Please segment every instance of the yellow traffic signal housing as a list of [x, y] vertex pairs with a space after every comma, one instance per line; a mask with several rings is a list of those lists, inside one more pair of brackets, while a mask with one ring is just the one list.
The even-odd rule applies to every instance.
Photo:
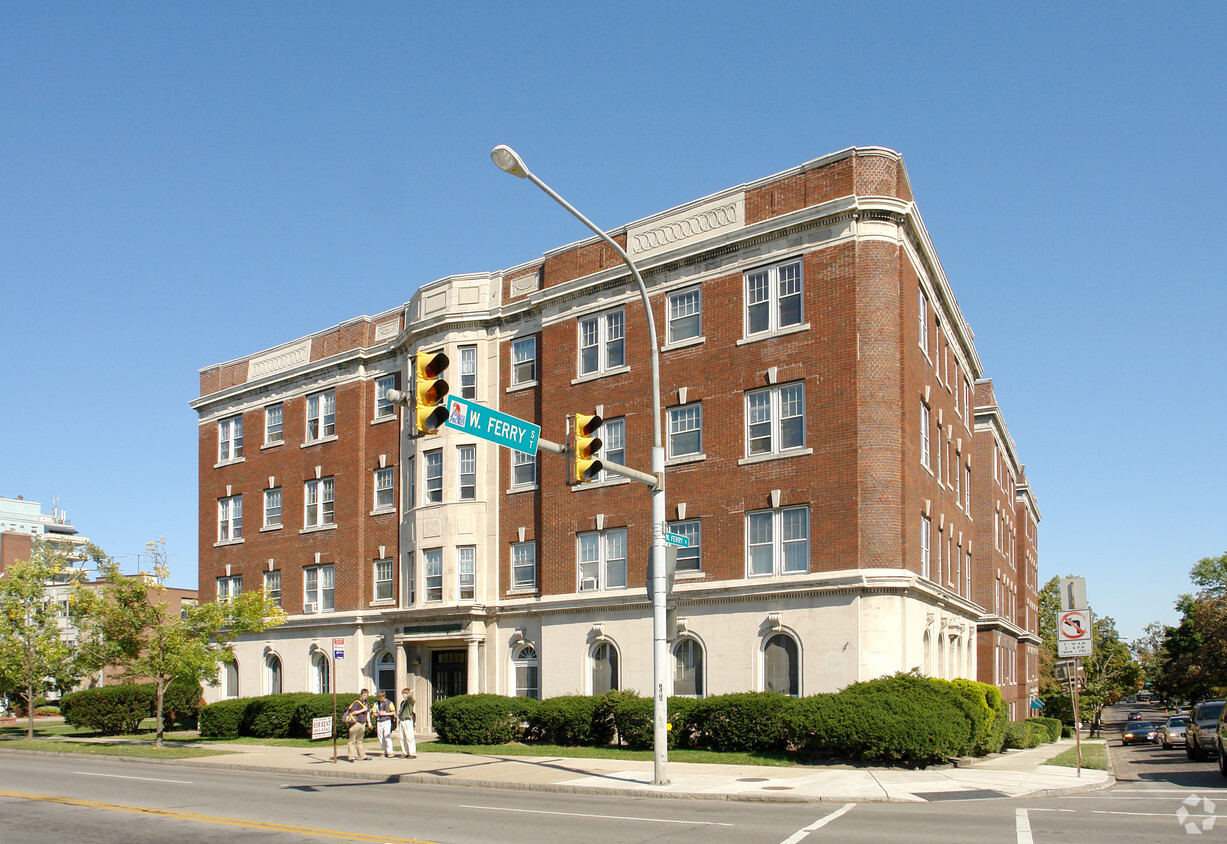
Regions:
[[433, 434], [447, 421], [448, 414], [444, 401], [449, 391], [449, 386], [442, 376], [449, 363], [447, 356], [441, 352], [433, 353], [419, 351], [415, 353], [415, 427], [419, 434]]
[[603, 469], [603, 464], [598, 453], [603, 444], [601, 439], [597, 436], [603, 421], [599, 415], [575, 414], [575, 433], [572, 448], [573, 455], [572, 482], [577, 483], [585, 483], [596, 479]]

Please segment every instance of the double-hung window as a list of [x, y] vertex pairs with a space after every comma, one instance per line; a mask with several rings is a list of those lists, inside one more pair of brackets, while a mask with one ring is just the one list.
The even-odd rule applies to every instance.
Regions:
[[775, 575], [806, 572], [809, 568], [809, 509], [806, 505], [747, 513], [747, 566], [749, 576]]
[[928, 300], [922, 288], [918, 288], [918, 341], [920, 347], [927, 357], [929, 352], [928, 311], [929, 313]]
[[387, 391], [394, 388], [395, 382], [395, 376], [389, 375], [377, 379], [375, 383], [375, 420], [391, 417], [395, 415], [395, 405], [386, 398]]
[[579, 320], [579, 372], [581, 376], [601, 373], [623, 367], [625, 363], [625, 315], [623, 309], [618, 309]]
[[243, 455], [243, 421], [241, 416], [235, 416], [218, 422], [218, 463], [241, 459]]
[[670, 532], [686, 537], [690, 542], [686, 548], [676, 548], [676, 572], [693, 571], [701, 571], [701, 524], [699, 519], [692, 519], [683, 521], [671, 522], [668, 526]]
[[459, 347], [460, 357], [460, 397], [468, 399], [475, 399], [477, 391], [477, 347], [472, 345]]
[[522, 542], [513, 544], [511, 548], [512, 589], [532, 589], [536, 587], [536, 542]]
[[578, 533], [578, 569], [579, 591], [601, 591], [627, 588], [627, 532], [624, 527], [597, 532]]
[[702, 406], [698, 402], [669, 409], [668, 414], [669, 433], [668, 438], [669, 458], [702, 454]]
[[393, 581], [393, 560], [389, 558], [374, 561], [374, 600], [379, 601], [389, 601], [394, 598]]
[[374, 471], [374, 510], [381, 511], [395, 509], [395, 494], [394, 489], [395, 467], [386, 467]]
[[443, 596], [442, 548], [423, 550], [425, 589], [425, 602], [442, 602]]
[[458, 480], [458, 500], [476, 500], [476, 445], [461, 445], [457, 449], [459, 475]]
[[746, 393], [747, 447], [748, 456], [775, 454], [805, 447], [805, 407], [803, 383], [797, 382]]
[[281, 570], [267, 571], [263, 573], [263, 587], [265, 596], [272, 601], [276, 602], [279, 607], [281, 604]]
[[511, 345], [512, 359], [512, 386], [518, 386], [535, 382], [537, 378], [536, 369], [536, 336], [529, 336], [512, 341]]
[[931, 468], [931, 433], [930, 429], [931, 423], [931, 415], [930, 408], [922, 402], [920, 414], [920, 438], [921, 460], [922, 465], [927, 468]]
[[284, 437], [283, 426], [284, 416], [283, 405], [279, 403], [265, 407], [264, 445], [282, 444]]
[[[600, 456], [602, 460], [626, 466], [626, 430], [624, 417], [605, 421], [600, 430], [600, 434], [603, 444]], [[609, 472], [601, 471], [599, 478], [600, 482], [610, 481], [620, 477]]]
[[702, 331], [701, 318], [701, 288], [693, 287], [670, 295], [668, 299], [668, 343], [675, 343], [701, 336]]
[[537, 459], [535, 455], [522, 452], [512, 449], [512, 487], [532, 486], [536, 484], [536, 475]]
[[802, 306], [802, 273], [800, 261], [794, 261], [745, 273], [746, 320], [746, 336], [778, 331], [793, 326], [801, 325], [803, 319]]
[[931, 578], [931, 541], [932, 521], [930, 517], [922, 515], [921, 520], [920, 547], [920, 572], [921, 576], [927, 579]]
[[425, 498], [427, 503], [442, 503], [443, 456], [441, 448], [424, 452], [425, 470]]
[[282, 526], [282, 491], [280, 487], [264, 490], [263, 528], [278, 528]]
[[231, 576], [217, 577], [217, 589], [218, 601], [224, 603], [231, 601], [241, 593], [242, 589], [242, 579], [241, 575], [235, 575]]
[[308, 481], [305, 484], [304, 528], [320, 527], [334, 524], [334, 482], [332, 476]]
[[229, 496], [218, 500], [218, 542], [226, 542], [241, 539], [243, 535], [242, 528], [242, 495]]
[[459, 600], [475, 600], [476, 569], [476, 546], [458, 546], [457, 551], [457, 592]]
[[304, 567], [304, 612], [332, 612], [335, 608], [335, 569], [332, 564]]
[[331, 390], [307, 396], [306, 442], [312, 442], [335, 436], [336, 429], [335, 410], [335, 392]]

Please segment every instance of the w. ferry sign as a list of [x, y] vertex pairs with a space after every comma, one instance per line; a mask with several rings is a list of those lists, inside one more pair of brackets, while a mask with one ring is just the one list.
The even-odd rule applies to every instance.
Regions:
[[540, 426], [461, 398], [449, 396], [447, 400], [448, 414], [447, 425], [475, 436], [527, 454], [535, 454], [538, 449]]

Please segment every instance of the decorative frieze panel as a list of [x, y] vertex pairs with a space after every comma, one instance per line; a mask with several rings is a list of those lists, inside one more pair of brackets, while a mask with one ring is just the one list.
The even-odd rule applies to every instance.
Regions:
[[311, 346], [311, 339], [306, 339], [289, 346], [285, 346], [250, 360], [247, 378], [248, 382], [310, 362]]
[[725, 197], [697, 206], [693, 206], [671, 216], [654, 220], [641, 226], [629, 228], [627, 232], [628, 252], [632, 258], [641, 258], [701, 241], [726, 232], [743, 228], [745, 224], [744, 192], [739, 192], [733, 196]]

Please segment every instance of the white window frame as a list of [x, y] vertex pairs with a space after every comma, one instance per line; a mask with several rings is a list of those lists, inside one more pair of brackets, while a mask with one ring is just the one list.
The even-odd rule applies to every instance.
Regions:
[[[599, 459], [626, 466], [626, 421], [624, 416], [619, 418], [605, 420], [600, 428], [599, 436], [602, 441], [602, 446], [598, 453]], [[602, 470], [597, 477], [597, 483], [620, 482], [626, 481], [621, 476]]]
[[[748, 271], [744, 274], [743, 286], [744, 304], [744, 334], [746, 338], [768, 335], [804, 325], [804, 279], [801, 259], [793, 259], [788, 261]], [[784, 301], [797, 297], [797, 319], [784, 323]], [[764, 309], [767, 315], [766, 326], [752, 329], [752, 311], [755, 307]], [[788, 286], [787, 293], [781, 290]]]
[[439, 548], [423, 549], [424, 591], [424, 602], [429, 603], [440, 603], [443, 599], [443, 549]]
[[677, 548], [676, 572], [702, 572], [702, 532], [700, 519], [688, 519], [667, 523], [670, 532], [685, 536], [689, 539], [689, 545], [685, 548]]
[[220, 543], [237, 541], [243, 539], [242, 520], [242, 496], [239, 494], [218, 499], [217, 541]]
[[537, 383], [536, 356], [536, 335], [511, 340], [511, 386], [516, 387]]
[[919, 319], [918, 332], [918, 339], [919, 345], [927, 359], [929, 356], [929, 345], [928, 314], [929, 304], [928, 299], [922, 287], [918, 287], [919, 300], [918, 303]]
[[[745, 526], [746, 569], [747, 577], [764, 577], [803, 574], [810, 570], [810, 513], [808, 504], [747, 512]], [[755, 550], [768, 552], [771, 565], [770, 570], [756, 570]], [[801, 548], [805, 564], [802, 568], [795, 563], [796, 550]], [[794, 533], [799, 527], [803, 535], [799, 536]]]
[[522, 643], [515, 647], [512, 660], [513, 664], [512, 679], [514, 696], [520, 696], [540, 700], [540, 660], [537, 650], [532, 644]]
[[[535, 487], [537, 483], [537, 455], [521, 452], [512, 448], [511, 453], [512, 479], [512, 488], [520, 488]], [[523, 477], [527, 473], [527, 478]]]
[[425, 503], [441, 503], [443, 499], [443, 449], [435, 449], [423, 452], [425, 479], [424, 483], [425, 497]]
[[922, 515], [921, 520], [920, 543], [920, 559], [921, 565], [920, 576], [926, 579], [931, 579], [931, 551], [932, 519], [926, 515]]
[[[674, 695], [686, 697], [705, 698], [705, 651], [700, 641], [692, 636], [682, 636], [674, 643], [670, 650], [673, 664], [672, 691]], [[678, 680], [685, 679], [682, 675], [686, 671], [693, 672], [694, 692], [677, 691]], [[689, 665], [684, 665], [681, 659], [680, 651], [684, 646], [696, 656]]]
[[[577, 325], [577, 370], [579, 377], [596, 376], [607, 372], [621, 370], [626, 367], [626, 326], [625, 309], [619, 308], [579, 319]], [[585, 352], [591, 350], [591, 360], [585, 363]]]
[[330, 389], [306, 396], [306, 425], [305, 442], [310, 443], [330, 439], [336, 437], [336, 420], [335, 391]]
[[627, 529], [623, 527], [596, 531], [583, 532], [576, 535], [577, 591], [624, 591], [628, 586]]
[[395, 387], [395, 375], [387, 375], [375, 379], [375, 398], [374, 419], [379, 420], [395, 416], [396, 408], [394, 404], [386, 398], [386, 392]]
[[[701, 287], [697, 285], [669, 294], [667, 308], [668, 331], [667, 342], [673, 344], [697, 339], [703, 337], [702, 320], [702, 294]], [[677, 329], [679, 325], [688, 326], [691, 320], [695, 323], [693, 332], [680, 337]]]
[[477, 560], [476, 546], [470, 545], [456, 547], [457, 597], [458, 601], [476, 601]]
[[281, 528], [283, 524], [283, 496], [281, 486], [263, 491], [263, 528], [268, 529]]
[[243, 419], [241, 414], [218, 421], [218, 463], [236, 462], [243, 459]]
[[374, 560], [373, 567], [374, 601], [379, 602], [391, 602], [395, 600], [394, 577], [394, 561], [391, 557]]
[[928, 405], [921, 401], [920, 424], [921, 446], [921, 462], [923, 467], [932, 470], [931, 444], [931, 411]]
[[477, 396], [477, 345], [464, 345], [459, 347], [459, 394], [461, 398], [475, 400]]
[[[669, 458], [691, 457], [703, 454], [703, 422], [701, 402], [694, 402], [668, 409], [668, 454]], [[686, 438], [697, 434], [697, 443], [692, 450], [678, 451], [678, 440]]]
[[[761, 457], [799, 452], [806, 448], [806, 418], [805, 385], [802, 380], [746, 392], [745, 397], [745, 453], [747, 458]], [[800, 443], [783, 446], [783, 436], [787, 421], [800, 418]], [[754, 451], [755, 442], [767, 441], [767, 448]], [[798, 406], [801, 412], [783, 416], [785, 410], [795, 410]]]
[[535, 541], [515, 543], [511, 544], [511, 590], [535, 590], [537, 586], [536, 545]]
[[457, 446], [457, 501], [471, 501], [476, 500], [477, 473], [477, 448], [475, 444], [466, 444]]
[[284, 443], [284, 406], [282, 402], [265, 407], [264, 442], [265, 446]]
[[317, 479], [309, 480], [304, 483], [304, 529], [327, 527], [335, 524], [335, 485], [332, 475]]
[[265, 596], [271, 600], [275, 600], [279, 607], [281, 604], [281, 591], [282, 587], [280, 570], [273, 570], [263, 572], [263, 591]]
[[317, 604], [319, 613], [335, 612], [335, 564], [326, 564], [303, 567], [303, 591], [304, 605], [311, 603]]
[[242, 593], [242, 575], [231, 575], [216, 578], [218, 602], [227, 603]]
[[395, 467], [385, 467], [374, 470], [373, 477], [374, 488], [373, 492], [374, 510], [378, 512], [395, 511]]

